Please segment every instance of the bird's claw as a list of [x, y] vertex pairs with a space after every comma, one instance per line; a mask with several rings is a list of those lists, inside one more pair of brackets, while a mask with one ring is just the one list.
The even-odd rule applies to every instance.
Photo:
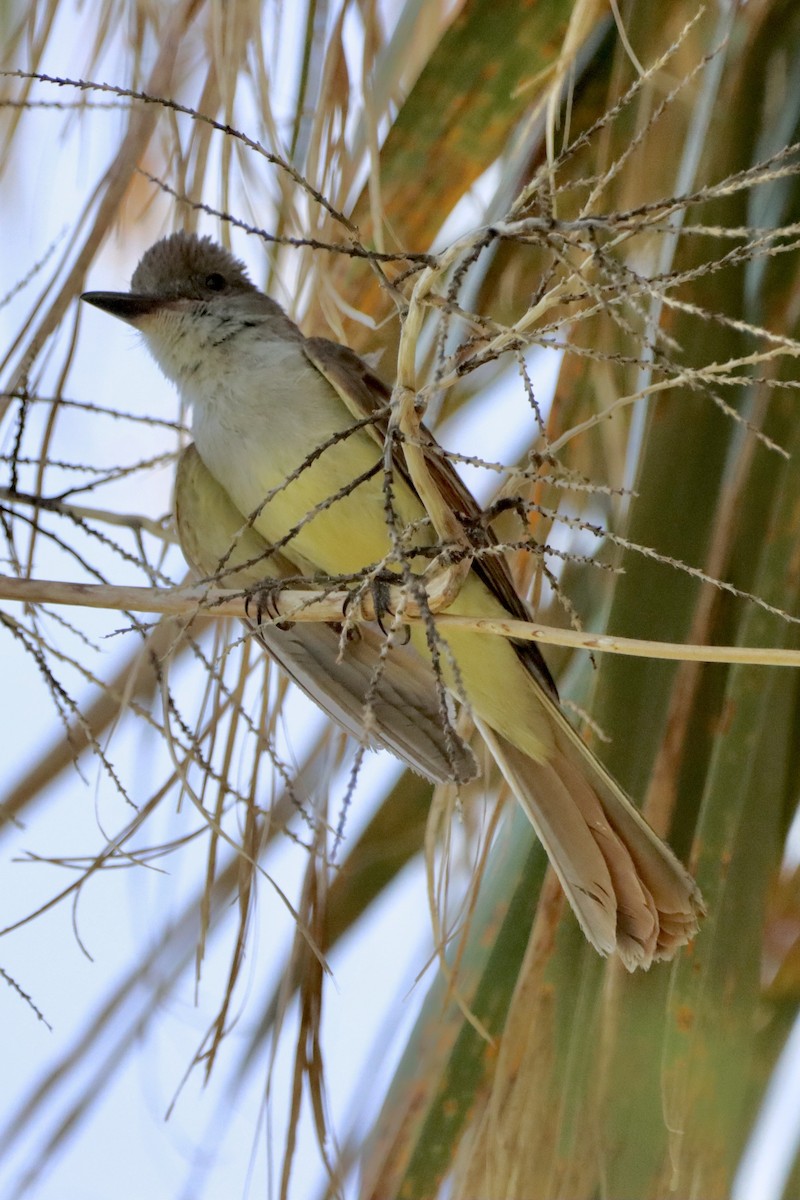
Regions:
[[[397, 575], [390, 571], [383, 571], [372, 576], [369, 581], [369, 591], [372, 599], [376, 622], [384, 636], [388, 637], [389, 633], [384, 625], [383, 620], [386, 615], [394, 616], [391, 606], [391, 588], [397, 585], [398, 581]], [[343, 613], [346, 617], [349, 608], [362, 592], [362, 588], [357, 588], [349, 592], [343, 606]], [[403, 638], [400, 644], [405, 645], [410, 639], [410, 630], [408, 626], [403, 626]]]
[[[281, 614], [276, 602], [285, 587], [284, 581], [276, 580], [263, 583], [256, 589], [245, 596], [245, 612], [247, 617], [254, 620], [257, 625], [261, 625], [265, 616], [280, 630], [286, 631], [292, 628], [294, 622], [287, 620], [275, 620]], [[251, 609], [255, 610], [253, 615]]]

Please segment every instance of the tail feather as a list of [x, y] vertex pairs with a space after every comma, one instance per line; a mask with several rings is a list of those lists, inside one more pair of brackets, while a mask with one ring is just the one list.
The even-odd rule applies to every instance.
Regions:
[[617, 953], [628, 970], [649, 967], [655, 960], [671, 958], [696, 932], [704, 907], [697, 885], [676, 857], [651, 828], [575, 732], [555, 704], [547, 704], [554, 740], [547, 761], [537, 761], [481, 722], [481, 730], [507, 780], [540, 837], [586, 937], [601, 954]]
[[653, 956], [654, 960], [668, 959], [697, 933], [699, 921], [705, 914], [705, 906], [699, 889], [691, 875], [665, 842], [653, 830], [640, 812], [581, 739], [560, 710], [555, 709], [557, 745], [574, 764], [577, 771], [591, 782], [609, 822], [625, 845], [640, 878], [655, 901], [658, 913], [657, 943]]
[[616, 914], [617, 951], [628, 966], [628, 960], [635, 966], [653, 960], [657, 947], [660, 917], [650, 886], [639, 870], [630, 846], [615, 828], [598, 794], [584, 776], [566, 756], [559, 752], [545, 768], [534, 769], [530, 784], [536, 788], [536, 776], [547, 771], [558, 777], [572, 801], [581, 811], [611, 874], [613, 885], [612, 901]]

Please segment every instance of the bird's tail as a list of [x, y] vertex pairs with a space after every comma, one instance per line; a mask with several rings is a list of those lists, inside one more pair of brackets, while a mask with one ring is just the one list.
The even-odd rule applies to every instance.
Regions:
[[556, 705], [545, 700], [553, 734], [553, 747], [546, 761], [537, 761], [480, 721], [481, 731], [507, 781], [528, 816], [542, 842], [586, 937], [602, 955], [617, 953], [628, 970], [649, 967], [653, 961], [670, 958], [696, 933], [704, 908], [702, 897], [692, 877], [588, 749]]

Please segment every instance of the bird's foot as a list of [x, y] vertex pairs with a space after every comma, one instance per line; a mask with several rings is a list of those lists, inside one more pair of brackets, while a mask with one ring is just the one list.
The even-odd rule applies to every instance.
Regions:
[[290, 590], [287, 586], [288, 580], [266, 580], [246, 595], [245, 600], [245, 613], [248, 618], [254, 620], [256, 625], [261, 625], [266, 617], [279, 629], [285, 631], [291, 629], [294, 623], [289, 620], [276, 620], [281, 615], [278, 601], [282, 593], [286, 590]]
[[[396, 573], [388, 570], [376, 572], [370, 576], [366, 586], [371, 598], [376, 621], [382, 633], [388, 637], [389, 633], [384, 624], [384, 619], [388, 614], [392, 619], [395, 615], [391, 605], [391, 589], [397, 586], [399, 581]], [[365, 585], [363, 582], [360, 586], [351, 590], [343, 606], [343, 614], [346, 616], [349, 609], [356, 601], [360, 602], [365, 590]], [[401, 644], [405, 645], [410, 639], [410, 630], [407, 626], [403, 626], [403, 636]], [[399, 631], [391, 630], [395, 635]]]

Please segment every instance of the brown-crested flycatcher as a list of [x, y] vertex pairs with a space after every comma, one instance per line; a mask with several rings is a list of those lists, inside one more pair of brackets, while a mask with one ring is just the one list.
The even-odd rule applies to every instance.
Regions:
[[[177, 233], [150, 247], [133, 274], [131, 293], [85, 293], [84, 299], [139, 329], [153, 357], [192, 409], [195, 450], [184, 456], [177, 480], [176, 512], [181, 543], [193, 568], [207, 576], [234, 551], [241, 570], [235, 584], [286, 573], [356, 575], [380, 563], [397, 572], [403, 563], [422, 571], [437, 539], [410, 478], [399, 441], [393, 446], [391, 490], [386, 489], [383, 459], [390, 392], [363, 361], [345, 347], [321, 338], [306, 338], [279, 306], [251, 283], [242, 264], [210, 239]], [[561, 710], [549, 672], [536, 645], [451, 628], [438, 656], [438, 671], [453, 695], [464, 701], [508, 782], [541, 839], [586, 936], [601, 954], [617, 953], [629, 970], [669, 957], [696, 932], [703, 901], [691, 877], [578, 736]], [[299, 626], [287, 631], [264, 625], [261, 630], [268, 648], [321, 707], [357, 733], [363, 699], [374, 700], [373, 731], [381, 741], [430, 778], [468, 778], [474, 770], [467, 747], [443, 728], [437, 684], [423, 625], [412, 629], [412, 647], [392, 646], [383, 674], [376, 673], [381, 636], [375, 627], [346, 648], [343, 663], [337, 663], [338, 635], [330, 626]], [[529, 617], [501, 555], [478, 555], [448, 613], [472, 616]], [[433, 483], [463, 521], [479, 526], [479, 509], [431, 438], [426, 456]], [[387, 496], [391, 497], [394, 532], [387, 525]]]

